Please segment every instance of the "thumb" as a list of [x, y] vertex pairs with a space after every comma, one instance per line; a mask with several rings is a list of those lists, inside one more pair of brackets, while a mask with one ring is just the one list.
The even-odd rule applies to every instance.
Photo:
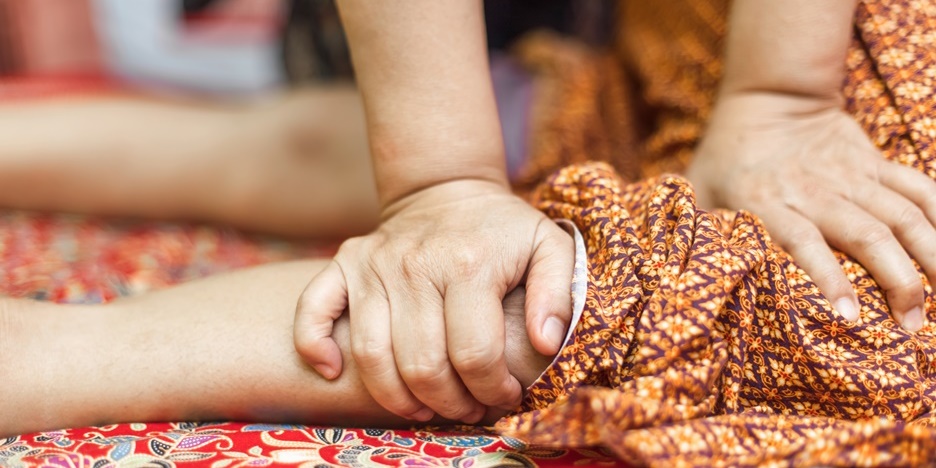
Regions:
[[525, 306], [527, 333], [534, 348], [543, 355], [552, 356], [558, 352], [563, 343], [572, 315], [571, 285], [575, 260], [575, 248], [573, 238], [553, 222], [545, 221], [544, 226], [547, 231], [534, 248], [527, 275], [526, 288], [526, 302]]
[[342, 372], [342, 357], [337, 343], [332, 337], [334, 322], [343, 314], [348, 304], [347, 284], [341, 269], [336, 262], [332, 261], [317, 275], [313, 278], [300, 297], [297, 306], [294, 327], [294, 342], [296, 349], [305, 362], [311, 366], [323, 377], [329, 380], [336, 379]]

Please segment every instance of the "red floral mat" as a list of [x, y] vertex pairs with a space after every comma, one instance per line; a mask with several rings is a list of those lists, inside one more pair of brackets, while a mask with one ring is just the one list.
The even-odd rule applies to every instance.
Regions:
[[[435, 466], [479, 467], [512, 466], [622, 466], [605, 452], [585, 449], [564, 450], [531, 448], [518, 440], [494, 435], [479, 428], [396, 430], [228, 423], [136, 423], [29, 434], [0, 440], [0, 467], [79, 467], [98, 468], [123, 466], [168, 467], [228, 467], [290, 465], [310, 467]], [[0, 212], [0, 294], [72, 303], [102, 302], [126, 295], [135, 294], [235, 268], [301, 257], [326, 256], [334, 251], [335, 245], [287, 242], [271, 238], [248, 236], [229, 229], [185, 224], [113, 222], [78, 216]]]
[[23, 101], [32, 101], [65, 97], [74, 97], [104, 95], [114, 95], [131, 94], [130, 90], [123, 87], [119, 82], [105, 76], [97, 74], [79, 74], [75, 75], [59, 74], [55, 75], [40, 76], [32, 75], [18, 77], [14, 76], [5, 76], [0, 79], [0, 102], [5, 103]]

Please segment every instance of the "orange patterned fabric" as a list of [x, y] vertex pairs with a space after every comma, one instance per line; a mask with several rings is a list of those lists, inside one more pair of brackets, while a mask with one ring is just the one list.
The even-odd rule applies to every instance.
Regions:
[[588, 161], [608, 161], [626, 181], [681, 171], [687, 164], [713, 105], [722, 67], [721, 53], [727, 26], [728, 0], [620, 1], [616, 45], [608, 51], [587, 50], [571, 41], [563, 41], [553, 36], [538, 34], [527, 38], [516, 47], [517, 58], [538, 78], [529, 164], [520, 180], [520, 187], [531, 186], [562, 165]]
[[[680, 177], [666, 175], [631, 183], [633, 177], [681, 169], [704, 129], [720, 73], [719, 50], [724, 33], [726, 1], [667, 0], [627, 3], [622, 7], [623, 30], [616, 55], [636, 84], [637, 93], [618, 117], [645, 123], [649, 129], [635, 146], [639, 169], [625, 167], [623, 177], [613, 168], [634, 161], [635, 154], [567, 167], [551, 178], [535, 193], [534, 200], [549, 216], [574, 220], [586, 239], [589, 261], [587, 306], [572, 338], [553, 365], [530, 390], [522, 410], [498, 423], [501, 433], [549, 446], [604, 445], [626, 461], [657, 466], [850, 466], [854, 465], [919, 466], [936, 461], [936, 298], [924, 275], [928, 324], [917, 334], [906, 333], [890, 316], [883, 293], [861, 264], [838, 255], [862, 303], [859, 323], [843, 321], [789, 255], [773, 244], [759, 220], [745, 212], [707, 212], [697, 209], [691, 186]], [[936, 103], [933, 98], [936, 75], [936, 5], [929, 1], [884, 0], [860, 4], [843, 87], [848, 108], [886, 157], [936, 177]], [[584, 127], [580, 111], [541, 104], [540, 147], [530, 171], [543, 171], [550, 162], [587, 160], [589, 148], [605, 146], [593, 130], [587, 139], [568, 138], [567, 132]], [[574, 95], [579, 102], [596, 99], [596, 92], [561, 80], [576, 73], [567, 70], [550, 76], [556, 104], [563, 95]], [[581, 67], [580, 73], [591, 73], [599, 67]]]
[[[533, 35], [516, 48], [517, 57], [538, 77], [538, 98], [534, 106], [534, 129], [530, 138], [530, 160], [519, 186], [530, 187], [563, 165], [591, 161], [606, 161], [627, 181], [683, 171], [691, 157], [714, 104], [722, 70], [722, 47], [727, 30], [728, 0], [620, 1], [617, 39], [612, 51], [593, 51], [549, 35]], [[847, 107], [885, 156], [924, 170], [923, 159], [929, 155], [929, 148], [914, 148], [914, 141], [929, 144], [936, 136], [936, 117], [932, 101], [936, 75], [936, 4], [929, 0], [877, 0], [860, 2], [855, 20], [855, 31], [846, 66], [848, 71], [843, 89]]]
[[929, 324], [915, 335], [904, 331], [889, 315], [882, 292], [862, 267], [842, 256], [842, 265], [854, 282], [862, 308], [860, 323], [849, 323], [837, 315], [815, 285], [784, 251], [773, 245], [759, 220], [747, 213], [698, 211], [690, 185], [678, 176], [667, 176], [627, 185], [605, 163], [594, 163], [566, 168], [545, 184], [537, 194], [538, 204], [549, 216], [573, 220], [585, 237], [589, 261], [587, 304], [573, 336], [549, 370], [532, 386], [520, 414], [502, 420], [497, 427], [505, 435], [548, 446], [605, 445], [624, 460], [659, 466], [758, 465], [772, 461], [796, 465], [917, 464], [936, 456], [936, 305], [931, 287], [926, 284]]

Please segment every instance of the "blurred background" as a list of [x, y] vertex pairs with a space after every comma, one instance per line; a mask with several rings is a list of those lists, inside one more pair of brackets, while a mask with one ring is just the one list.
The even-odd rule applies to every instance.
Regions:
[[[352, 71], [346, 45], [333, 0], [65, 0], [0, 0], [0, 76], [7, 93], [12, 95], [14, 83], [38, 92], [42, 85], [68, 87], [122, 86], [142, 90], [238, 97], [260, 94], [292, 84], [352, 78]], [[610, 1], [598, 0], [579, 2], [566, 0], [485, 1], [490, 49], [502, 52], [527, 31], [543, 28], [576, 35], [592, 43], [607, 40]]]
[[[360, 98], [356, 92], [349, 52], [333, 0], [0, 0], [0, 209], [36, 210], [151, 219], [193, 220], [223, 224], [250, 231], [301, 237], [341, 237], [363, 233], [375, 226], [378, 210]], [[492, 78], [502, 123], [509, 173], [516, 176], [526, 158], [535, 80], [530, 69], [517, 61], [511, 51], [524, 36], [541, 29], [598, 46], [610, 40], [613, 0], [490, 0], [485, 5]]]
[[[68, 302], [96, 302], [238, 267], [270, 261], [331, 254], [339, 239], [368, 232], [379, 219], [363, 112], [334, 0], [0, 0], [0, 266], [0, 294]], [[598, 46], [608, 42], [614, 0], [492, 0], [485, 3], [492, 73], [511, 175], [516, 175], [529, 150], [531, 109], [540, 81], [554, 87], [592, 73], [610, 82], [618, 77], [600, 72], [595, 61], [577, 60], [584, 50], [554, 47], [566, 39], [541, 41], [555, 61], [528, 47], [526, 64], [515, 49], [539, 29]], [[560, 126], [574, 132], [605, 127], [590, 125]], [[541, 181], [540, 173], [530, 172], [527, 185]], [[561, 144], [547, 149], [563, 152]]]

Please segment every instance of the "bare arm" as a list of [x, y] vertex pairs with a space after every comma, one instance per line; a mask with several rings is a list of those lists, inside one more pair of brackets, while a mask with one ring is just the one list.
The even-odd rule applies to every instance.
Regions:
[[264, 101], [241, 105], [119, 97], [90, 97], [0, 105], [0, 207], [165, 219], [183, 219], [224, 223], [248, 230], [298, 236], [344, 236], [366, 232], [376, 224], [378, 212], [359, 93], [351, 86], [332, 86], [287, 93]]
[[[371, 149], [382, 211], [380, 227], [369, 235], [344, 242], [329, 271], [341, 272], [313, 279], [308, 289], [326, 300], [300, 302], [295, 341], [304, 358], [323, 376], [336, 377], [344, 364], [330, 335], [332, 323], [346, 304], [358, 312], [350, 321], [352, 356], [371, 395], [392, 413], [418, 421], [437, 415], [475, 423], [490, 406], [509, 408], [520, 402], [522, 388], [506, 367], [502, 298], [525, 280], [527, 328], [535, 348], [545, 355], [555, 354], [572, 314], [568, 286], [573, 269], [571, 238], [543, 215], [512, 194], [507, 184], [503, 145], [486, 56], [482, 3], [478, 0], [415, 0], [403, 2], [344, 0], [338, 3], [347, 32], [366, 112]], [[480, 325], [487, 334], [468, 333]]]
[[841, 91], [857, 2], [853, 0], [815, 2], [804, 0], [785, 2], [741, 0], [733, 2], [723, 84], [709, 126], [687, 174], [695, 184], [702, 204], [749, 210], [761, 217], [775, 241], [789, 251], [844, 317], [853, 321], [859, 318], [858, 300], [830, 247], [849, 254], [867, 268], [885, 291], [892, 314], [907, 330], [915, 331], [923, 327], [923, 284], [911, 259], [916, 260], [932, 281], [936, 275], [936, 182], [910, 167], [886, 161], [855, 120], [843, 110]]
[[819, 2], [804, 0], [777, 2], [753, 0], [740, 0], [732, 3], [722, 93], [758, 91], [834, 99], [838, 99], [844, 75], [846, 54], [851, 37], [857, 0], [843, 0]]
[[485, 43], [483, 11], [480, 0], [448, 1], [418, 0], [403, 2], [376, 2], [368, 0], [343, 0], [338, 3], [350, 43], [359, 87], [364, 97], [370, 139], [381, 202], [386, 206], [413, 192], [439, 183], [456, 179], [473, 178], [507, 186], [503, 144], [490, 75]]
[[[0, 435], [115, 422], [225, 419], [319, 424], [405, 426], [408, 422], [381, 409], [367, 393], [352, 362], [337, 381], [324, 380], [302, 364], [293, 346], [291, 328], [296, 298], [311, 274], [315, 274], [326, 262], [304, 261], [269, 265], [210, 278], [102, 306], [67, 306], [5, 299], [0, 310], [0, 375], [4, 376], [0, 392]], [[522, 311], [523, 293], [520, 289], [504, 302], [510, 339], [507, 354], [511, 370], [528, 386], [550, 362], [534, 351], [525, 336]], [[347, 316], [338, 321], [335, 334], [343, 353], [349, 353]], [[487, 422], [503, 413], [488, 412]]]

